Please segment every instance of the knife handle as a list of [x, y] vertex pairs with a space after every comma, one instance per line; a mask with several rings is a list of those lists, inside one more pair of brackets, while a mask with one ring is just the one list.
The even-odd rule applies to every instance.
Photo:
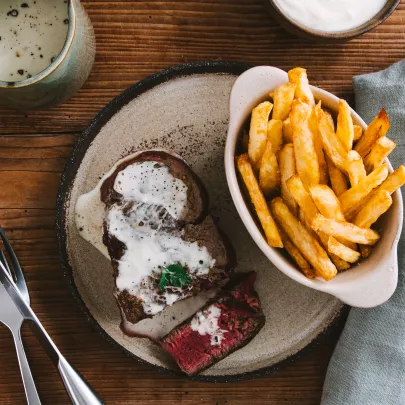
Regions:
[[86, 382], [82, 376], [77, 372], [73, 368], [62, 355], [59, 355], [58, 369], [62, 378], [63, 382], [73, 404], [76, 405], [102, 405], [103, 403], [96, 394]]
[[18, 359], [19, 364], [25, 392], [28, 405], [41, 405], [41, 403], [29, 365], [21, 339], [20, 330], [16, 331], [13, 331], [13, 336]]

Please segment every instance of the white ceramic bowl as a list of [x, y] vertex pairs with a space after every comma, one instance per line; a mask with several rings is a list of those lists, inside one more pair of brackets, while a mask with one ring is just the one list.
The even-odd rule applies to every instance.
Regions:
[[[312, 280], [307, 278], [291, 263], [285, 258], [280, 249], [270, 247], [263, 236], [261, 229], [257, 226], [252, 213], [246, 204], [245, 197], [240, 187], [235, 166], [235, 155], [241, 128], [255, 106], [264, 100], [268, 98], [268, 94], [278, 86], [288, 81], [287, 73], [274, 67], [264, 66], [259, 66], [245, 72], [235, 81], [230, 98], [230, 117], [225, 152], [225, 167], [228, 184], [234, 203], [248, 231], [258, 246], [271, 262], [287, 276], [304, 285], [333, 295], [349, 305], [357, 307], [372, 307], [377, 306], [388, 300], [396, 289], [398, 274], [397, 247], [402, 227], [403, 217], [403, 205], [400, 191], [396, 191], [393, 195], [393, 203], [389, 211], [380, 220], [382, 230], [381, 239], [374, 248], [372, 253], [367, 259], [345, 272], [340, 273], [332, 280], [328, 282], [318, 278]], [[338, 108], [338, 98], [332, 94], [312, 86], [316, 100], [321, 100], [323, 106], [336, 112]], [[366, 129], [366, 124], [353, 109], [352, 116], [355, 123]], [[387, 161], [391, 172], [393, 167]]]

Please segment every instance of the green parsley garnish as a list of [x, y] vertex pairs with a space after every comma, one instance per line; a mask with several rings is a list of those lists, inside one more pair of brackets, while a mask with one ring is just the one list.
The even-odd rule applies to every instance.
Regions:
[[174, 287], [182, 287], [191, 283], [192, 280], [190, 276], [183, 267], [175, 264], [172, 264], [166, 267], [163, 267], [162, 275], [158, 285], [161, 291], [171, 286]]

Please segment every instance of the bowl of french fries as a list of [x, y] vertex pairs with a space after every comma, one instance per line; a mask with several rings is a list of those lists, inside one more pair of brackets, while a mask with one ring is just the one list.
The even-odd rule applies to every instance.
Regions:
[[397, 247], [403, 220], [403, 203], [399, 189], [405, 182], [405, 167], [401, 165], [395, 171], [387, 158], [396, 145], [389, 137], [389, 117], [383, 108], [368, 126], [347, 103], [328, 92], [310, 85], [305, 68], [292, 68], [288, 73], [273, 67], [261, 66], [250, 69], [241, 75], [234, 84], [230, 99], [230, 118], [225, 153], [225, 169], [232, 198], [244, 224], [258, 246], [273, 264], [285, 274], [303, 285], [332, 294], [351, 306], [374, 307], [388, 300], [395, 290], [398, 278]]

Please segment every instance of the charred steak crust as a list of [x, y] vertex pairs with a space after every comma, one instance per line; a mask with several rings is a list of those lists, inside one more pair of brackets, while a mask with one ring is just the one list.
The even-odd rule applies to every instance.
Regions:
[[[213, 259], [215, 259], [215, 265], [207, 274], [194, 277], [190, 285], [183, 289], [184, 299], [196, 295], [201, 291], [222, 287], [227, 284], [236, 265], [236, 255], [232, 245], [228, 238], [217, 226], [211, 216], [207, 216], [208, 206], [208, 195], [201, 181], [195, 173], [187, 166], [185, 162], [177, 157], [162, 151], [147, 151], [139, 154], [132, 159], [127, 160], [119, 165], [111, 176], [104, 181], [101, 187], [101, 199], [107, 208], [122, 201], [122, 196], [114, 190], [114, 185], [117, 174], [131, 164], [144, 161], [154, 161], [165, 164], [173, 176], [182, 180], [187, 186], [187, 204], [186, 213], [176, 224], [179, 231], [184, 230], [183, 240], [190, 242], [196, 242], [201, 246], [205, 246]], [[124, 320], [134, 324], [146, 318], [153, 317], [145, 313], [141, 300], [127, 291], [116, 291], [116, 300]], [[125, 254], [126, 245], [110, 233], [106, 222], [103, 224], [103, 242], [107, 249], [110, 256], [115, 279], [118, 275], [119, 260]], [[159, 288], [155, 282], [155, 289], [159, 294]]]
[[[201, 372], [235, 351], [248, 344], [257, 334], [265, 323], [265, 317], [262, 310], [260, 300], [254, 289], [254, 283], [256, 279], [256, 272], [241, 273], [241, 274], [214, 298], [207, 303], [201, 310], [174, 329], [161, 339], [161, 347], [174, 358], [182, 371], [189, 375], [194, 375]], [[200, 314], [210, 310], [214, 306], [221, 310], [217, 325], [222, 329], [223, 337], [219, 344], [213, 345], [208, 334], [202, 335], [196, 330], [192, 330], [192, 321]]]
[[163, 164], [169, 168], [169, 172], [176, 178], [180, 179], [187, 185], [188, 189], [187, 198], [188, 196], [187, 206], [184, 217], [180, 219], [186, 223], [198, 223], [208, 214], [208, 194], [203, 183], [200, 179], [182, 159], [163, 151], [146, 151], [136, 155], [133, 159], [129, 159], [121, 163], [116, 169], [113, 174], [104, 181], [101, 187], [101, 200], [107, 207], [120, 202], [122, 197], [119, 193], [114, 190], [114, 184], [118, 173], [124, 170], [128, 166], [138, 162], [149, 161], [153, 161]]

